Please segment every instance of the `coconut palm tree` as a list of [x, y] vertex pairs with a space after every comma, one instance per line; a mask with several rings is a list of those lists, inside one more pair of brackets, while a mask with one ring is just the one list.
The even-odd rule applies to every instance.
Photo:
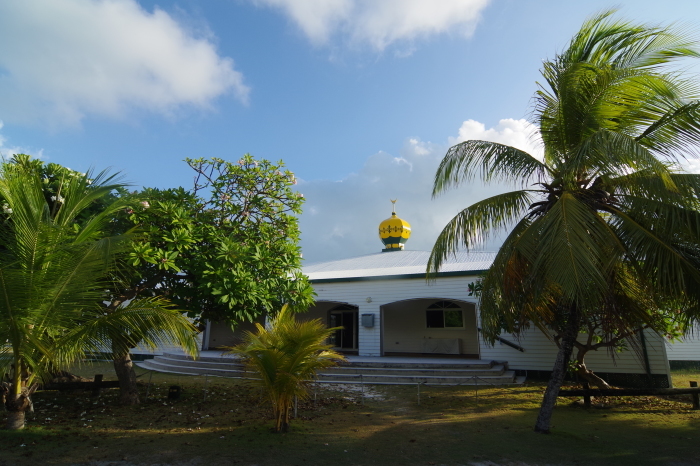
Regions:
[[[0, 373], [4, 374], [3, 401], [8, 412], [7, 429], [19, 429], [24, 426], [25, 414], [31, 407], [31, 396], [43, 378], [83, 357], [86, 352], [103, 351], [115, 342], [115, 336], [130, 332], [149, 337], [151, 343], [164, 339], [177, 340], [190, 350], [194, 348], [194, 330], [187, 320], [164, 301], [150, 300], [132, 303], [112, 313], [105, 313], [102, 302], [111, 284], [110, 273], [116, 264], [115, 257], [125, 248], [130, 236], [104, 237], [103, 231], [121, 205], [115, 202], [89, 217], [83, 215], [89, 207], [120, 186], [113, 176], [70, 173], [60, 183], [60, 189], [47, 199], [42, 180], [36, 171], [16, 164], [3, 163], [0, 173], [0, 201], [3, 209], [0, 227], [0, 341], [6, 342], [0, 348]], [[124, 344], [120, 335], [116, 340], [118, 346]]]
[[331, 349], [325, 342], [339, 328], [326, 328], [321, 319], [300, 322], [295, 319], [295, 315], [291, 307], [284, 305], [281, 311], [272, 319], [267, 327], [256, 323], [257, 333], [246, 332], [243, 343], [231, 349], [232, 353], [242, 355], [249, 369], [260, 377], [256, 381], [267, 393], [273, 408], [275, 419], [275, 432], [288, 432], [290, 409], [295, 396], [301, 398], [308, 396], [308, 382], [316, 376], [317, 371], [334, 365], [345, 357]]
[[559, 349], [535, 428], [539, 432], [549, 432], [553, 408], [577, 335], [589, 315], [604, 315], [606, 324], [620, 332], [644, 324], [655, 330], [654, 310], [674, 301], [689, 319], [697, 316], [700, 281], [698, 245], [700, 176], [681, 171], [679, 161], [695, 156], [700, 138], [700, 105], [697, 85], [671, 65], [679, 59], [698, 58], [697, 44], [681, 31], [614, 20], [608, 10], [586, 21], [565, 50], [542, 66], [543, 82], [534, 97], [533, 121], [543, 139], [543, 160], [513, 147], [485, 141], [467, 141], [449, 149], [435, 176], [433, 195], [478, 176], [484, 181], [502, 180], [519, 184], [521, 189], [487, 198], [464, 209], [447, 224], [435, 243], [428, 266], [429, 274], [438, 271], [445, 258], [461, 247], [475, 248], [497, 230], [510, 231], [483, 280], [480, 300], [482, 327], [491, 340], [503, 330], [518, 332], [531, 323], [545, 331], [555, 325], [559, 330]]
[[58, 345], [71, 348], [71, 354], [82, 354], [86, 352], [110, 352], [120, 387], [120, 404], [125, 405], [132, 405], [140, 402], [136, 377], [131, 358], [130, 351], [137, 346], [153, 349], [169, 345], [180, 346], [187, 354], [195, 356], [199, 353], [196, 337], [199, 331], [185, 315], [183, 310], [177, 308], [166, 299], [159, 297], [135, 299], [116, 308], [93, 307], [84, 311], [85, 320], [61, 341], [57, 342]]
[[[120, 402], [125, 405], [139, 404], [139, 399], [137, 382], [130, 351], [137, 346], [154, 348], [161, 345], [177, 344], [188, 349], [194, 355], [196, 351], [189, 336], [183, 344], [181, 332], [184, 328], [189, 335], [194, 329], [178, 315], [187, 311], [173, 311], [170, 303], [166, 300], [136, 299], [140, 293], [128, 283], [137, 270], [127, 264], [131, 260], [122, 258], [117, 272], [111, 274], [114, 282], [110, 284], [106, 298], [104, 311], [111, 314], [118, 310], [122, 314], [128, 311], [142, 313], [149, 309], [159, 308], [159, 314], [150, 316], [156, 320], [151, 325], [138, 327], [138, 332], [131, 332], [124, 329], [116, 329], [108, 339], [112, 342], [113, 364], [120, 383]], [[120, 185], [112, 185], [113, 191], [102, 191], [103, 196], [92, 198], [89, 206], [81, 210], [73, 221], [80, 225], [106, 210], [113, 212], [115, 207], [125, 207], [119, 215], [109, 215], [109, 225], [101, 234], [107, 236], [119, 236], [130, 230], [132, 238], [138, 241], [142, 240], [143, 228], [135, 229], [131, 221], [125, 221], [125, 215], [133, 211], [133, 203], [147, 209], [148, 203], [134, 198], [134, 193], [129, 193], [125, 187]], [[54, 163], [45, 163], [26, 154], [15, 154], [4, 168], [11, 170], [25, 170], [37, 174], [41, 179], [43, 193], [52, 214], [57, 213], [61, 203], [56, 201], [64, 198], [62, 194], [67, 180], [84, 175]], [[158, 277], [153, 277], [150, 286], [159, 290]], [[143, 342], [136, 339], [143, 332]], [[101, 351], [109, 351], [108, 347], [102, 347]], [[148, 296], [152, 294], [140, 292]]]

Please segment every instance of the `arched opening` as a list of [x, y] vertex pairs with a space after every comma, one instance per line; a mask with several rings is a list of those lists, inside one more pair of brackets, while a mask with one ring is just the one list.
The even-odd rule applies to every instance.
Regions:
[[390, 303], [382, 306], [382, 353], [387, 356], [397, 355], [414, 356], [434, 355], [473, 358], [479, 358], [479, 346], [475, 304], [464, 301], [441, 298], [421, 298]]
[[329, 339], [329, 344], [331, 344], [334, 350], [348, 354], [357, 354], [359, 337], [358, 335], [359, 325], [358, 306], [344, 302], [332, 301], [318, 301], [306, 312], [298, 314], [298, 318], [302, 320], [308, 320], [320, 318], [329, 328], [338, 327], [343, 327], [334, 332]]

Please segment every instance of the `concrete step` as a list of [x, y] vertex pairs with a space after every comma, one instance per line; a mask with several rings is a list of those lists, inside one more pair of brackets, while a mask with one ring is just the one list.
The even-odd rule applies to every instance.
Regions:
[[207, 367], [202, 367], [194, 365], [187, 366], [183, 365], [172, 365], [158, 361], [155, 359], [151, 359], [134, 363], [138, 366], [138, 367], [149, 370], [160, 372], [193, 375], [209, 375], [213, 376], [237, 378], [246, 377], [254, 377], [254, 374], [251, 374], [242, 370], [218, 369]]
[[369, 376], [374, 374], [391, 375], [399, 377], [408, 376], [429, 376], [438, 374], [442, 376], [498, 376], [504, 373], [507, 368], [503, 365], [496, 365], [479, 369], [446, 369], [441, 367], [429, 368], [391, 367], [377, 368], [379, 367], [357, 367], [353, 365], [344, 365], [326, 369], [322, 372], [329, 374], [363, 374]]
[[[523, 383], [525, 378], [515, 376], [515, 372], [507, 370], [507, 362], [497, 363], [493, 361], [474, 361], [455, 363], [431, 360], [425, 361], [396, 361], [393, 357], [390, 362], [354, 361], [345, 362], [335, 367], [327, 369], [318, 374], [318, 383], [369, 384], [411, 384], [446, 385], [506, 385]], [[247, 371], [238, 357], [206, 357], [195, 360], [183, 354], [166, 353], [150, 360], [135, 362], [140, 368], [161, 372], [188, 375], [205, 375], [225, 377], [255, 379], [257, 374]]]
[[164, 355], [152, 358], [156, 361], [161, 364], [173, 366], [207, 368], [223, 370], [244, 370], [244, 365], [241, 361], [235, 360], [219, 360], [219, 362], [204, 361], [198, 360], [167, 357]]
[[442, 375], [420, 376], [412, 376], [408, 375], [402, 376], [373, 374], [375, 375], [358, 375], [350, 374], [346, 375], [318, 373], [318, 381], [323, 382], [348, 383], [383, 384], [416, 384], [418, 383], [432, 385], [496, 385], [511, 384], [515, 383], [515, 371], [507, 371], [501, 375], [489, 376], [446, 376]]
[[413, 369], [455, 369], [459, 370], [468, 369], [487, 369], [497, 364], [495, 361], [473, 361], [458, 363], [449, 363], [441, 361], [439, 362], [431, 362], [429, 359], [424, 362], [416, 362], [414, 358], [410, 358], [414, 360], [403, 362], [397, 362], [393, 359], [391, 362], [379, 361], [375, 362], [367, 361], [355, 361], [351, 360], [347, 362], [341, 362], [337, 367], [370, 368], [389, 368], [398, 369], [402, 368]]
[[[228, 362], [235, 363], [241, 359], [236, 355], [228, 354], [224, 354], [222, 351], [221, 356], [201, 356], [196, 359], [196, 361], [207, 362], [224, 363]], [[170, 359], [189, 360], [193, 359], [189, 356], [182, 353], [178, 353], [164, 352], [162, 356]]]

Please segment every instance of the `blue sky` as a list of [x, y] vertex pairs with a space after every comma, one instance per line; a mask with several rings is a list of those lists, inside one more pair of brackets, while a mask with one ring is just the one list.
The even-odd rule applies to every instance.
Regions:
[[4, 2], [0, 7], [0, 150], [6, 156], [20, 150], [78, 170], [111, 167], [122, 172], [137, 186], [173, 187], [190, 185], [192, 177], [183, 157], [219, 157], [235, 160], [246, 151], [259, 158], [282, 159], [302, 181], [297, 185], [308, 201], [301, 220], [304, 257], [311, 262], [378, 252], [381, 248], [375, 227], [392, 212], [389, 198], [399, 198], [396, 211], [412, 224], [414, 233], [406, 248], [429, 249], [440, 229], [459, 209], [503, 187], [471, 185], [436, 200], [430, 199], [431, 177], [448, 145], [470, 138], [490, 139], [537, 151], [526, 119], [542, 59], [555, 55], [589, 15], [614, 5], [621, 7], [620, 16], [639, 21], [700, 23], [700, 2], [688, 0], [647, 1], [453, 0], [292, 0], [144, 1], [34, 0], [30, 2]]

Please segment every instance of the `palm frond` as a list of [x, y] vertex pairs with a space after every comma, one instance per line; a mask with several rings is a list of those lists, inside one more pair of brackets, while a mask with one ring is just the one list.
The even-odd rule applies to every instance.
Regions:
[[673, 187], [671, 172], [668, 165], [658, 160], [647, 148], [640, 144], [633, 138], [617, 132], [606, 130], [598, 130], [579, 145], [566, 165], [560, 167], [562, 171], [573, 173], [588, 172], [607, 177], [617, 176], [621, 173], [626, 173], [632, 171], [641, 171], [652, 174], [665, 183], [667, 188]]
[[119, 354], [126, 353], [139, 343], [151, 348], [167, 345], [175, 345], [181, 347], [186, 353], [195, 356], [199, 353], [196, 338], [199, 330], [186, 318], [181, 310], [177, 309], [168, 301], [162, 298], [140, 298], [132, 301], [124, 306], [109, 312], [99, 307], [84, 311], [78, 326], [61, 338], [58, 346], [61, 352], [70, 355], [80, 351], [89, 352], [104, 352], [108, 349]]
[[[653, 282], [657, 288], [656, 292], [662, 293], [672, 296], [680, 296], [689, 288], [700, 286], [700, 263], [695, 262], [669, 238], [650, 228], [648, 221], [641, 222], [635, 219], [625, 212], [619, 210], [613, 211], [614, 219], [611, 223], [616, 230], [616, 235], [625, 246], [627, 256], [637, 264]], [[697, 249], [697, 238], [694, 238], [696, 245], [694, 249]], [[670, 208], [665, 211], [670, 213]]]
[[610, 226], [593, 210], [570, 193], [564, 193], [552, 209], [543, 217], [540, 227], [540, 236], [537, 255], [532, 262], [535, 271], [541, 270], [547, 281], [557, 284], [561, 291], [563, 299], [581, 305], [598, 300], [601, 294], [607, 287], [606, 274], [624, 251]]
[[698, 157], [698, 144], [700, 144], [700, 102], [696, 101], [681, 103], [674, 102], [660, 109], [663, 113], [640, 134], [635, 139], [655, 153], [670, 160], [677, 161], [681, 158]]
[[[107, 196], [124, 185], [121, 181], [122, 177], [119, 173], [111, 174], [106, 170], [94, 174], [91, 170], [82, 175], [68, 177], [62, 184], [60, 192], [63, 199], [53, 219], [54, 223], [61, 226], [72, 226], [76, 219], [88, 209], [91, 204]], [[97, 213], [97, 217], [110, 217], [115, 210], [122, 207], [121, 203], [119, 201], [106, 206], [102, 212]]]
[[675, 203], [657, 196], [628, 195], [621, 198], [621, 209], [630, 217], [665, 240], [669, 244], [678, 244], [684, 242], [691, 244], [700, 236], [700, 213], [697, 209], [697, 202], [690, 205], [684, 205], [679, 202]]
[[608, 178], [606, 181], [614, 192], [616, 196], [620, 197], [625, 204], [632, 206], [631, 202], [626, 202], [625, 198], [634, 199], [644, 198], [687, 208], [697, 208], [700, 197], [700, 175], [696, 174], [673, 172], [669, 174], [668, 181], [663, 180], [651, 171], [641, 170], [629, 174]]
[[[0, 231], [0, 337], [8, 343], [0, 361], [2, 365], [12, 364], [17, 369], [22, 368], [25, 383], [36, 377], [42, 377], [48, 369], [67, 364], [84, 354], [85, 347], [60, 347], [61, 340], [84, 324], [86, 312], [102, 300], [109, 283], [107, 276], [115, 255], [125, 238], [99, 238], [95, 230], [82, 237], [76, 228], [77, 216], [99, 198], [119, 185], [100, 186], [101, 175], [97, 177], [97, 188], [88, 188], [86, 179], [80, 176], [66, 182], [60, 200], [56, 197], [54, 204], [62, 207], [51, 210], [37, 171], [20, 165], [4, 164], [0, 173], [0, 196], [10, 209]], [[15, 382], [13, 390], [18, 394], [19, 387]], [[60, 212], [63, 207], [67, 209], [65, 215]]]
[[497, 195], [478, 202], [463, 210], [454, 217], [443, 229], [436, 241], [428, 261], [427, 272], [430, 275], [437, 273], [445, 259], [461, 248], [471, 249], [487, 240], [495, 231], [507, 228], [527, 211], [534, 198], [532, 191], [522, 190]]
[[656, 67], [684, 57], [699, 57], [696, 41], [688, 38], [688, 34], [682, 30], [675, 30], [669, 27], [658, 27], [646, 25], [635, 25], [627, 21], [613, 20], [616, 9], [609, 9], [596, 14], [585, 22], [578, 33], [573, 37], [565, 52], [559, 56], [562, 63], [586, 62], [598, 65], [610, 65], [617, 68], [645, 68]]
[[528, 153], [507, 145], [487, 141], [471, 140], [456, 145], [450, 148], [439, 166], [434, 179], [433, 197], [453, 186], [457, 186], [463, 182], [471, 180], [478, 176], [484, 181], [499, 180], [521, 183], [525, 185], [534, 180], [538, 181], [546, 176], [548, 172], [547, 166]]
[[306, 382], [314, 378], [317, 371], [331, 366], [345, 358], [324, 343], [337, 328], [326, 328], [321, 320], [297, 321], [291, 307], [285, 305], [279, 313], [272, 319], [267, 327], [256, 323], [256, 332], [245, 332], [243, 343], [229, 350], [243, 357], [249, 369], [261, 377], [256, 383], [266, 390], [276, 412], [286, 407], [294, 396], [305, 397], [307, 393]]

